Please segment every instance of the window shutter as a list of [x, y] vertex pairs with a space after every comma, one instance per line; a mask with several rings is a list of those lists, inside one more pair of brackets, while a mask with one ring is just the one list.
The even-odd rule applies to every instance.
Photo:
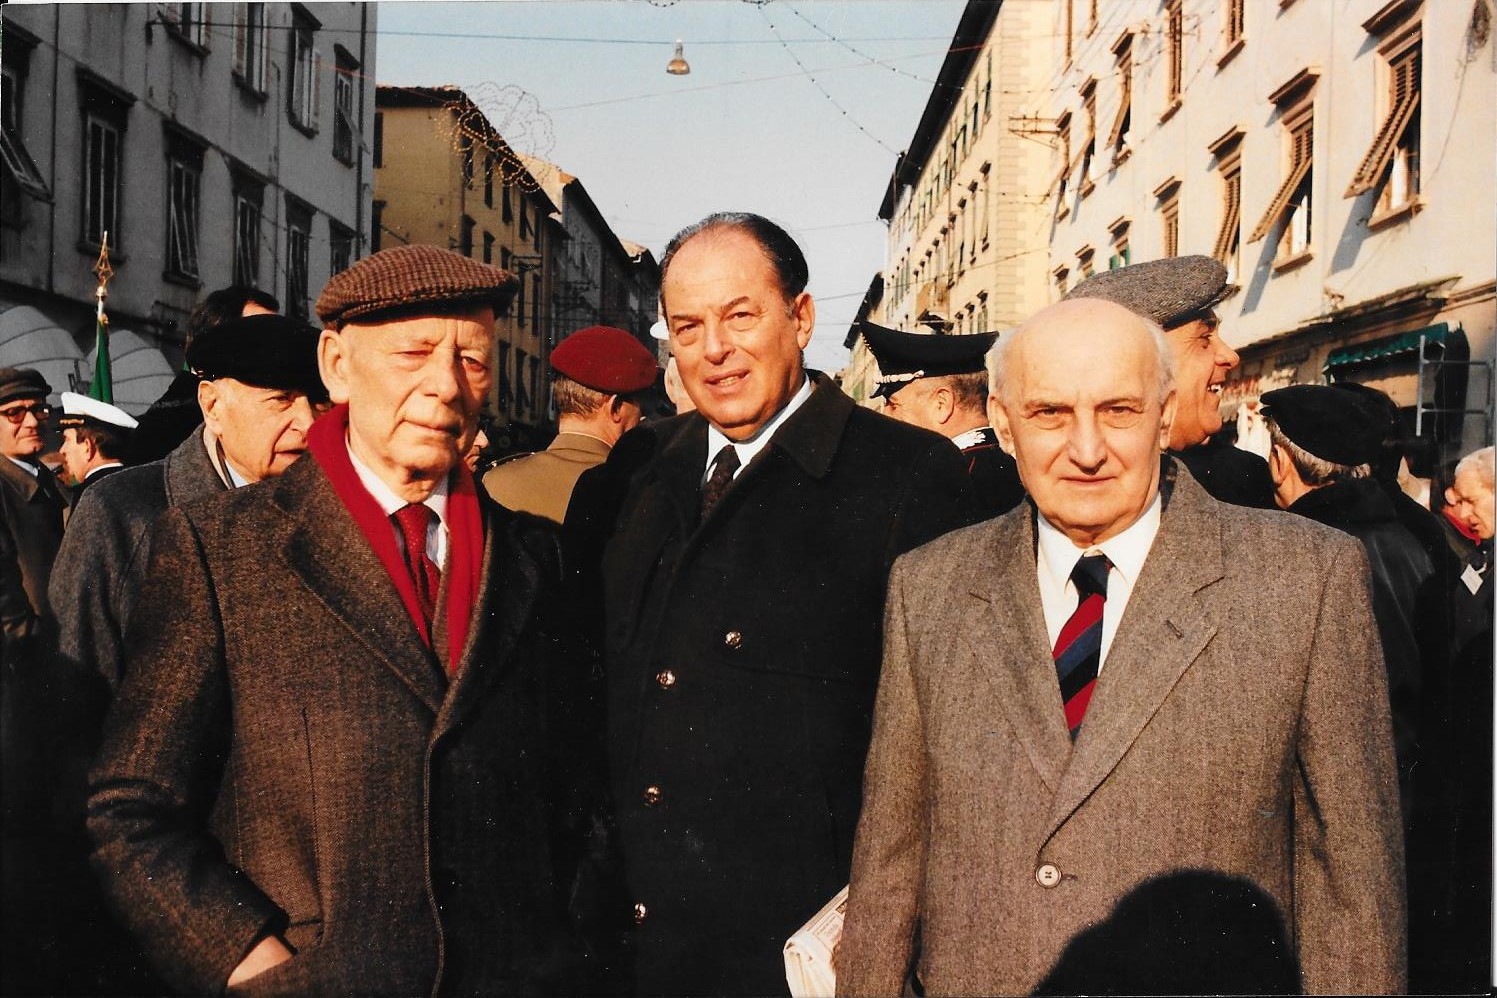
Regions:
[[247, 4], [237, 2], [232, 5], [233, 29], [233, 72], [243, 78], [248, 78], [249, 74], [248, 54], [249, 46], [249, 21]]
[[1295, 158], [1283, 183], [1276, 193], [1267, 210], [1258, 223], [1248, 241], [1253, 242], [1264, 237], [1276, 223], [1287, 207], [1294, 194], [1309, 171], [1311, 161], [1307, 153], [1302, 158], [1299, 153], [1304, 137], [1304, 145], [1308, 145], [1310, 133], [1308, 129], [1295, 135]]
[[1372, 189], [1379, 183], [1391, 160], [1395, 147], [1409, 125], [1419, 104], [1420, 47], [1416, 45], [1390, 67], [1392, 75], [1389, 112], [1375, 134], [1373, 141], [1353, 177], [1344, 196], [1353, 197]]
[[1239, 171], [1223, 176], [1224, 194], [1223, 219], [1212, 254], [1215, 259], [1225, 263], [1230, 252], [1240, 224], [1240, 203], [1241, 175]]
[[310, 126], [315, 130], [319, 127], [321, 98], [322, 60], [321, 52], [314, 52], [312, 62], [311, 101], [309, 120]]

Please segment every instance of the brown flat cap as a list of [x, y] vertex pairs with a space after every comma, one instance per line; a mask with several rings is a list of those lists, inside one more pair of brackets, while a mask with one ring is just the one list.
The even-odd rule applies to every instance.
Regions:
[[1095, 298], [1110, 300], [1154, 321], [1167, 330], [1201, 317], [1220, 303], [1230, 290], [1225, 267], [1215, 259], [1200, 254], [1155, 260], [1097, 273], [1080, 283], [1066, 295], [1066, 299]]
[[427, 245], [406, 245], [379, 251], [330, 278], [315, 304], [316, 313], [326, 326], [337, 328], [348, 322], [400, 315], [420, 314], [427, 307], [444, 312], [456, 307], [490, 304], [497, 315], [506, 309], [517, 285], [516, 277], [505, 270], [481, 263], [454, 252]]
[[33, 368], [0, 367], [0, 405], [17, 399], [32, 398], [42, 398], [48, 395], [51, 389], [42, 375]]

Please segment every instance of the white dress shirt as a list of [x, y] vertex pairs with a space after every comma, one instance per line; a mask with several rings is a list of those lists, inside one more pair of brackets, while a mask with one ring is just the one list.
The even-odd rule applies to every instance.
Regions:
[[9, 455], [3, 455], [15, 465], [33, 478], [38, 478], [39, 474], [39, 466], [27, 462]]
[[741, 441], [731, 441], [720, 431], [709, 423], [708, 428], [706, 459], [700, 484], [704, 485], [723, 446], [733, 446], [737, 452], [740, 464], [734, 475], [735, 479], [753, 459], [769, 442], [775, 432], [812, 394], [812, 382], [806, 377], [800, 388], [786, 405], [751, 437]]
[[1158, 493], [1142, 515], [1125, 530], [1100, 544], [1085, 548], [1079, 547], [1041, 515], [1037, 517], [1038, 542], [1037, 575], [1050, 645], [1052, 649], [1062, 629], [1078, 605], [1078, 596], [1070, 576], [1079, 559], [1085, 555], [1104, 554], [1110, 562], [1104, 608], [1099, 671], [1105, 662], [1120, 620], [1160, 526], [1162, 506]]
[[[435, 515], [428, 524], [426, 554], [441, 570], [445, 570], [449, 531], [446, 522], [448, 491], [448, 477], [444, 477], [424, 503]], [[388, 518], [409, 503], [396, 494], [366, 465], [357, 456], [349, 446], [349, 455], [353, 467], [361, 482]], [[398, 548], [404, 556], [405, 548], [403, 535], [398, 525], [392, 522], [390, 526], [396, 538]]]

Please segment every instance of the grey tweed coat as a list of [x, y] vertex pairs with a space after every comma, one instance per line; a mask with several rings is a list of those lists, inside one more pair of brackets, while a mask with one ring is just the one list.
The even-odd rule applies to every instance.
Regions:
[[[1028, 994], [1048, 978], [1054, 991], [1203, 991], [1167, 984], [1181, 964], [1214, 959], [1182, 941], [1196, 934], [1212, 947], [1243, 940], [1200, 933], [1196, 920], [1125, 902], [1175, 892], [1179, 911], [1215, 917], [1232, 891], [1261, 896], [1249, 917], [1280, 922], [1304, 989], [1311, 993], [1401, 993], [1405, 978], [1402, 844], [1385, 675], [1369, 604], [1366, 559], [1354, 539], [1300, 518], [1218, 503], [1177, 466], [1160, 531], [1134, 588], [1074, 747], [1068, 737], [1037, 586], [1033, 506], [940, 538], [903, 557], [893, 569], [885, 628], [885, 653], [839, 964], [839, 995], [899, 995], [919, 937], [917, 972], [928, 995]], [[1123, 940], [1111, 965], [1066, 960], [1068, 946], [1091, 952], [1105, 939]], [[1229, 990], [1273, 988], [1261, 966]], [[1212, 882], [1225, 887], [1216, 899], [1182, 895]], [[1144, 953], [1160, 958], [1155, 967], [1139, 966]]]

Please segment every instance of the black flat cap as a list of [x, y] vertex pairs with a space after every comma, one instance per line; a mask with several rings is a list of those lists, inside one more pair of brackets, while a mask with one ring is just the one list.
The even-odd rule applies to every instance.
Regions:
[[950, 335], [909, 333], [887, 328], [864, 320], [860, 323], [863, 336], [878, 365], [880, 373], [873, 397], [886, 397], [892, 395], [911, 382], [920, 378], [982, 372], [985, 368], [985, 356], [998, 337], [997, 333]]
[[1219, 261], [1204, 255], [1191, 255], [1144, 262], [1095, 274], [1078, 284], [1066, 295], [1066, 299], [1083, 298], [1098, 298], [1112, 301], [1154, 321], [1167, 330], [1201, 317], [1220, 302], [1228, 292], [1226, 269]]
[[506, 309], [518, 282], [510, 272], [435, 246], [414, 244], [383, 250], [361, 260], [329, 279], [316, 303], [315, 311], [326, 327], [339, 328], [347, 322], [367, 321], [488, 304], [499, 314]]
[[230, 378], [259, 387], [301, 392], [316, 400], [327, 398], [327, 392], [321, 381], [317, 361], [317, 345], [320, 333], [306, 323], [280, 315], [258, 314], [228, 320], [198, 334], [187, 348], [186, 361], [189, 368], [201, 380]]
[[30, 368], [0, 367], [0, 405], [17, 399], [34, 398], [42, 398], [48, 395], [51, 389], [42, 374], [36, 370]]
[[1330, 386], [1312, 385], [1296, 385], [1264, 393], [1260, 399], [1260, 411], [1265, 418], [1271, 418], [1289, 440], [1315, 457], [1340, 465], [1353, 466], [1375, 462], [1379, 457], [1383, 439], [1384, 421], [1380, 413], [1365, 399], [1353, 393]]

